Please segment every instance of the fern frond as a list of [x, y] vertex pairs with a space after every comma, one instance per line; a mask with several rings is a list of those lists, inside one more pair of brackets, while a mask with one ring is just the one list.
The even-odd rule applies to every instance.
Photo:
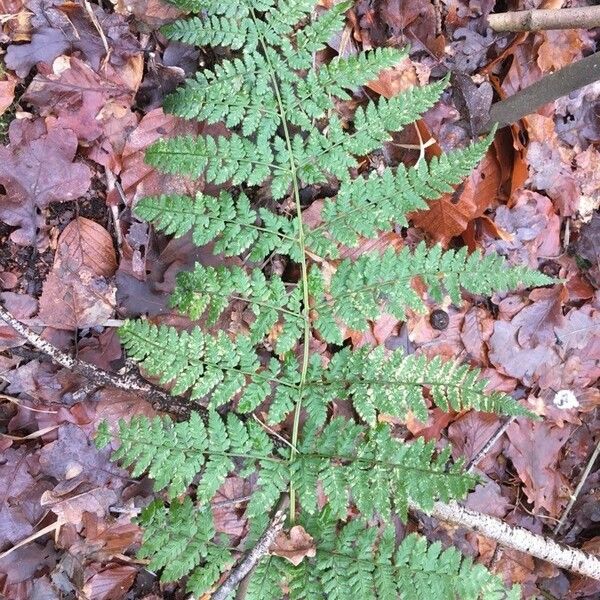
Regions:
[[322, 224], [308, 233], [306, 245], [318, 255], [336, 257], [339, 253], [338, 244], [353, 247], [358, 245], [360, 238], [375, 238], [383, 231], [388, 231], [394, 222], [402, 226], [408, 226], [406, 215], [411, 211], [427, 208], [426, 200], [433, 200], [453, 191], [453, 186], [461, 182], [477, 165], [483, 157], [493, 138], [491, 135], [463, 149], [453, 151], [434, 158], [428, 163], [422, 161], [418, 166], [407, 168], [401, 164], [395, 169], [387, 168], [380, 174], [373, 173], [369, 178], [361, 177], [343, 182], [335, 199], [326, 200], [321, 213]]
[[210, 411], [207, 425], [195, 411], [187, 422], [175, 423], [168, 417], [160, 417], [150, 420], [144, 416], [134, 416], [129, 423], [119, 421], [119, 437], [121, 445], [113, 454], [113, 459], [121, 462], [125, 468], [133, 465], [132, 476], [137, 477], [146, 472], [153, 479], [156, 490], [167, 489], [171, 499], [183, 493], [201, 471], [197, 489], [197, 500], [202, 503], [208, 502], [223, 483], [227, 475], [235, 469], [235, 460], [241, 461], [250, 471], [267, 466], [270, 461], [278, 462], [273, 457], [273, 445], [255, 423], [241, 423], [238, 418], [230, 414], [225, 423], [215, 412]]
[[256, 344], [264, 338], [281, 319], [282, 330], [277, 333], [276, 351], [281, 354], [291, 350], [297, 342], [303, 329], [304, 321], [301, 312], [301, 288], [295, 288], [292, 292], [288, 292], [281, 278], [274, 276], [268, 281], [261, 270], [255, 269], [250, 275], [238, 267], [207, 267], [197, 264], [193, 272], [182, 272], [177, 277], [177, 284], [171, 298], [171, 304], [194, 319], [198, 319], [206, 312], [208, 325], [214, 325], [219, 317], [233, 300], [246, 302], [256, 319], [250, 325], [249, 337], [252, 343]]
[[363, 348], [352, 351], [346, 348], [335, 354], [326, 368], [319, 374], [313, 372], [307, 386], [316, 388], [333, 400], [350, 398], [356, 411], [364, 421], [372, 426], [376, 424], [378, 414], [386, 414], [402, 419], [410, 411], [421, 421], [426, 422], [428, 413], [423, 396], [424, 387], [429, 389], [434, 404], [445, 412], [473, 409], [484, 412], [531, 417], [533, 415], [509, 396], [498, 392], [486, 392], [487, 381], [481, 378], [481, 370], [453, 361], [445, 361], [438, 357], [430, 360], [424, 355], [405, 355], [400, 349], [386, 356], [383, 346], [371, 350]]
[[412, 444], [405, 444], [392, 437], [389, 427], [385, 424], [369, 429], [340, 418], [335, 418], [319, 433], [305, 429], [298, 456], [291, 464], [291, 480], [301, 494], [303, 509], [312, 514], [317, 510], [316, 496], [317, 484], [319, 480], [328, 499], [328, 506], [334, 516], [342, 519], [346, 514], [351, 500], [365, 517], [378, 513], [388, 518], [392, 510], [405, 521], [410, 500], [425, 510], [431, 509], [435, 500], [447, 501], [464, 497], [476, 482], [473, 477], [463, 471], [462, 462], [449, 464], [450, 450], [446, 449], [435, 457], [435, 443], [425, 443], [421, 437]]
[[[388, 600], [394, 598], [404, 598], [414, 600], [446, 599], [469, 600], [520, 600], [521, 594], [519, 585], [507, 589], [500, 578], [461, 554], [454, 548], [443, 550], [439, 542], [428, 544], [424, 537], [411, 533], [396, 547], [394, 528], [387, 527], [382, 530], [367, 526], [359, 520], [352, 521], [338, 531], [327, 517], [310, 520], [305, 526], [314, 539], [317, 547], [316, 557], [306, 559], [296, 567], [287, 566], [282, 559], [271, 557], [265, 558], [256, 571], [261, 581], [269, 581], [269, 589], [285, 587], [289, 588], [290, 600], [311, 600], [317, 598], [332, 600], [345, 600], [350, 597], [365, 600]], [[270, 597], [260, 595], [259, 584], [253, 577], [248, 588], [248, 600], [256, 600]]]
[[309, 69], [313, 63], [313, 55], [324, 48], [330, 39], [343, 28], [344, 20], [344, 14], [353, 4], [352, 0], [346, 0], [335, 5], [312, 21], [296, 33], [295, 44], [289, 43], [282, 47], [284, 54], [289, 65], [292, 69]]
[[[384, 309], [403, 321], [406, 317], [406, 308], [422, 312], [426, 304], [409, 283], [418, 276], [427, 287], [430, 297], [437, 302], [441, 302], [446, 292], [457, 305], [461, 300], [461, 288], [476, 294], [489, 294], [496, 291], [507, 291], [519, 286], [546, 285], [553, 283], [553, 279], [537, 271], [523, 267], [510, 267], [503, 258], [497, 255], [482, 256], [478, 251], [468, 256], [466, 249], [445, 251], [438, 245], [428, 249], [422, 241], [412, 252], [406, 247], [397, 253], [391, 248], [382, 253], [366, 253], [354, 261], [346, 260], [341, 262], [331, 280], [329, 291], [332, 299], [319, 302], [315, 309], [334, 316], [353, 329], [361, 331], [368, 327], [367, 319], [375, 319]], [[320, 331], [327, 341], [339, 342], [339, 338], [328, 340], [326, 331]]]
[[[327, 93], [342, 98], [348, 97], [345, 90], [357, 88], [376, 78], [384, 70], [395, 66], [408, 56], [408, 48], [398, 49], [390, 47], [386, 48], [378, 48], [371, 51], [365, 52], [346, 58], [337, 58], [318, 70], [317, 75], [320, 84]], [[429, 102], [432, 94], [436, 102], [439, 97], [432, 87], [423, 97]]]
[[257, 43], [257, 34], [252, 20], [248, 18], [238, 19], [240, 18], [213, 15], [204, 19], [196, 17], [185, 19], [180, 19], [161, 28], [163, 34], [170, 39], [197, 46], [222, 46], [236, 50], [246, 45], [255, 47]]
[[227, 256], [235, 256], [251, 248], [249, 258], [254, 261], [261, 261], [275, 251], [281, 254], [288, 254], [293, 260], [298, 260], [299, 254], [297, 241], [298, 231], [297, 220], [277, 215], [265, 209], [254, 209], [245, 195], [240, 193], [235, 202], [228, 192], [221, 192], [220, 196], [216, 198], [199, 193], [194, 198], [180, 195], [165, 195], [158, 197], [145, 197], [135, 207], [136, 214], [142, 218], [153, 223], [158, 230], [176, 237], [181, 237], [191, 230], [194, 243], [201, 246], [216, 240], [214, 250], [215, 254], [221, 253]]
[[200, 508], [194, 506], [188, 496], [182, 503], [175, 499], [167, 509], [161, 501], [156, 500], [145, 508], [138, 519], [138, 523], [144, 528], [143, 542], [137, 556], [151, 559], [148, 567], [154, 571], [162, 570], [161, 581], [167, 582], [176, 581], [189, 574], [202, 564], [200, 571], [208, 570], [210, 574], [204, 572], [203, 590], [208, 589], [218, 579], [220, 575], [233, 561], [230, 551], [211, 542], [215, 535], [212, 513], [209, 506]]
[[245, 182], [249, 185], [260, 185], [274, 173], [287, 172], [287, 168], [273, 163], [274, 157], [271, 148], [267, 145], [254, 143], [247, 138], [235, 135], [228, 137], [204, 137], [184, 136], [159, 140], [146, 151], [146, 161], [152, 166], [166, 173], [189, 175], [197, 177], [203, 173], [207, 181], [219, 184], [228, 181], [235, 185]]
[[279, 364], [273, 359], [266, 370], [262, 370], [252, 343], [248, 337], [238, 336], [233, 342], [221, 331], [215, 336], [206, 335], [197, 327], [189, 332], [166, 326], [157, 326], [144, 321], [129, 321], [118, 331], [123, 345], [131, 357], [140, 363], [149, 374], [160, 377], [161, 384], [175, 382], [170, 392], [175, 395], [189, 391], [191, 400], [211, 395], [211, 406], [218, 407], [226, 403], [241, 393], [238, 408], [241, 412], [251, 411], [263, 402], [271, 391], [271, 383], [276, 380]]

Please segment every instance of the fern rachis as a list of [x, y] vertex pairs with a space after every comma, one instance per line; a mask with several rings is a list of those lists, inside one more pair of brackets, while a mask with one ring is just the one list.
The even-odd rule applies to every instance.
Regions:
[[[459, 304], [462, 289], [478, 294], [551, 283], [550, 278], [522, 267], [510, 268], [501, 258], [425, 246], [365, 254], [355, 260], [339, 260], [341, 246], [356, 246], [397, 224], [406, 225], [406, 214], [452, 190], [479, 163], [494, 135], [415, 167], [386, 167], [377, 175], [356, 175], [358, 157], [370, 154], [435, 103], [448, 82], [444, 80], [357, 108], [352, 123], [344, 123], [332, 108], [332, 98], [347, 100], [355, 89], [407, 56], [405, 51], [383, 48], [315, 67], [313, 56], [342, 25], [350, 2], [343, 2], [313, 19], [313, 0], [172, 0], [176, 5], [197, 15], [165, 27], [165, 34], [182, 41], [229, 47], [227, 59], [197, 75], [170, 98], [165, 106], [182, 117], [224, 122], [231, 132], [223, 137], [185, 137], [159, 140], [147, 153], [147, 161], [162, 171], [183, 174], [230, 186], [216, 197], [169, 195], [141, 200], [135, 212], [169, 235], [190, 233], [198, 246], [214, 242], [214, 253], [246, 258], [246, 267], [197, 267], [179, 275], [171, 304], [199, 324], [188, 332], [143, 321], [128, 322], [119, 333], [128, 353], [176, 394], [184, 394], [208, 407], [205, 417], [195, 412], [187, 423], [136, 418], [119, 426], [120, 447], [114, 455], [138, 475], [148, 471], [158, 490], [167, 489], [170, 502], [156, 501], [139, 518], [146, 531], [141, 552], [168, 580], [188, 576], [189, 591], [205, 594], [238, 557], [225, 537], [212, 528], [210, 501], [231, 474], [248, 478], [254, 488], [245, 513], [251, 524], [246, 546], [256, 541], [282, 494], [289, 494], [290, 522], [300, 521], [316, 542], [316, 556], [294, 568], [277, 557], [266, 557], [249, 583], [248, 599], [281, 598], [285, 587], [292, 599], [342, 598], [350, 593], [364, 598], [427, 597], [496, 598], [505, 591], [499, 579], [451, 551], [412, 535], [400, 543], [385, 525], [393, 513], [406, 520], [409, 503], [428, 510], [435, 500], [461, 499], [476, 482], [450, 454], [420, 440], [403, 442], [381, 417], [406, 418], [409, 412], [425, 421], [428, 414], [426, 396], [442, 410], [482, 410], [525, 417], [529, 412], [504, 393], [487, 393], [478, 370], [455, 362], [386, 352], [382, 349], [335, 349], [344, 342], [342, 327], [363, 331], [384, 309], [403, 321], [409, 310], [426, 311], [427, 299], [412, 285], [418, 280], [434, 303], [446, 297]], [[320, 226], [306, 225], [301, 193], [306, 186], [332, 181], [337, 195], [324, 201]], [[247, 306], [246, 330], [236, 334], [206, 332], [234, 302]], [[288, 263], [299, 277], [267, 276], [257, 264], [275, 253]], [[289, 198], [294, 215], [256, 206], [257, 185], [274, 200]], [[348, 400], [357, 418], [331, 417], [332, 404]], [[331, 359], [310, 353], [313, 336], [330, 345]], [[103, 426], [97, 439], [107, 444], [111, 433]], [[350, 510], [362, 515], [346, 523]], [[183, 557], [181, 547], [193, 550]]]

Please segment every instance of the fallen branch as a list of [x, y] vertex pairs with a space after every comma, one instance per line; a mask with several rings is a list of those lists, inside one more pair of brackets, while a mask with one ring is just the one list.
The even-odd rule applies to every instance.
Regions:
[[275, 515], [267, 529], [259, 540], [256, 545], [246, 556], [230, 573], [224, 582], [211, 596], [211, 600], [225, 600], [235, 590], [238, 585], [250, 572], [256, 565], [262, 557], [266, 555], [278, 534], [282, 530], [285, 520], [285, 514], [284, 510], [279, 510]]
[[467, 509], [454, 502], [447, 504], [437, 502], [430, 513], [435, 518], [467, 528], [506, 547], [526, 553], [539, 559], [544, 560], [560, 568], [595, 579], [600, 581], [600, 558], [571, 547], [559, 544], [540, 535], [535, 534], [524, 528], [511, 526], [496, 518]]
[[482, 126], [479, 133], [489, 132], [495, 123], [502, 127], [514, 123], [534, 112], [542, 106], [587, 85], [600, 80], [600, 51], [565, 67], [552, 74], [544, 76], [542, 79], [509, 97], [492, 105], [489, 121]]
[[515, 419], [514, 415], [504, 422], [488, 440], [473, 458], [466, 466], [467, 472], [472, 472], [474, 469], [483, 459], [489, 452], [495, 444], [504, 434], [510, 425]]
[[581, 491], [600, 453], [600, 441], [599, 441], [586, 466], [578, 484], [575, 490], [571, 496], [568, 504], [553, 532], [556, 536], [564, 524], [568, 515], [576, 502]]
[[0, 304], [0, 318], [9, 325], [39, 351], [46, 355], [56, 363], [86, 378], [97, 387], [110, 386], [128, 391], [137, 392], [147, 395], [156, 409], [184, 415], [189, 413], [189, 404], [170, 395], [145, 381], [135, 373], [121, 375], [108, 372], [89, 363], [77, 360], [55, 347], [17, 319]]
[[499, 32], [508, 31], [512, 32], [571, 29], [590, 29], [600, 26], [600, 6], [586, 6], [582, 7], [549, 10], [545, 9], [529, 10], [492, 14], [488, 15], [488, 24], [494, 30]]

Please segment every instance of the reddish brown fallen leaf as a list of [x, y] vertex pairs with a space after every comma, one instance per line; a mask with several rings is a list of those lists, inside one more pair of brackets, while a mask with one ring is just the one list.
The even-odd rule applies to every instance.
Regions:
[[391, 98], [419, 84], [417, 73], [411, 60], [406, 58], [394, 68], [384, 70], [378, 75], [377, 79], [373, 80], [366, 84], [370, 89], [387, 98]]
[[568, 298], [568, 293], [564, 285], [558, 285], [548, 289], [542, 288], [533, 290], [529, 296], [532, 304], [522, 309], [513, 320], [513, 324], [519, 327], [517, 338], [518, 343], [523, 347], [534, 347], [541, 344], [553, 345], [555, 341], [554, 327], [559, 327], [563, 321], [562, 307]]
[[115, 11], [125, 17], [132, 15], [138, 20], [148, 25], [153, 29], [157, 29], [161, 26], [178, 18], [184, 15], [185, 13], [172, 4], [164, 0], [119, 0], [114, 2], [115, 6]]
[[465, 315], [461, 330], [460, 336], [466, 350], [469, 354], [469, 360], [480, 366], [485, 366], [488, 364], [487, 353], [487, 343], [493, 331], [493, 320], [491, 315], [488, 311], [481, 307], [473, 306]]
[[58, 240], [59, 247], [58, 252], [59, 260], [67, 265], [70, 270], [88, 269], [95, 275], [101, 277], [110, 277], [115, 273], [117, 266], [116, 255], [111, 237], [106, 229], [94, 221], [79, 216], [66, 226]]
[[90, 600], [122, 600], [132, 586], [138, 571], [135, 566], [117, 565], [112, 565], [98, 572], [88, 579], [83, 587], [83, 594]]
[[[134, 545], [139, 544], [142, 538], [142, 530], [140, 526], [132, 522], [132, 514], [126, 513], [122, 514], [115, 520], [105, 520], [92, 513], [87, 512], [82, 515], [82, 520], [85, 530], [85, 544], [93, 548], [96, 555], [100, 546], [103, 554], [110, 557], [116, 554], [123, 554]], [[133, 511], [137, 510], [132, 507]]]
[[129, 107], [133, 100], [134, 91], [123, 85], [118, 85], [93, 71], [89, 65], [73, 57], [64, 56], [54, 61], [52, 67], [41, 66], [22, 98], [37, 109], [42, 116], [52, 115], [58, 118], [59, 125], [70, 129], [77, 135], [78, 139], [89, 143], [100, 137], [116, 106]]
[[534, 510], [546, 509], [551, 516], [559, 516], [562, 509], [567, 504], [569, 488], [568, 482], [556, 467], [561, 450], [569, 438], [573, 426], [566, 426], [562, 428], [554, 427], [549, 423], [540, 421], [536, 422], [519, 420], [508, 427], [507, 433], [510, 443], [505, 451], [506, 456], [511, 460], [523, 484], [523, 488], [530, 503], [534, 505]]
[[11, 123], [9, 130], [10, 145], [0, 148], [0, 182], [6, 192], [0, 196], [0, 220], [19, 228], [11, 234], [11, 240], [20, 245], [37, 245], [41, 249], [47, 247], [48, 241], [45, 232], [45, 218], [39, 209], [43, 209], [55, 202], [63, 202], [75, 200], [85, 194], [91, 184], [91, 170], [84, 164], [73, 161], [77, 148], [77, 138], [71, 130], [55, 127], [47, 131], [42, 119], [34, 121], [16, 120]]
[[490, 149], [480, 164], [466, 180], [456, 190], [453, 194], [446, 194], [439, 199], [427, 202], [430, 209], [411, 214], [411, 218], [415, 226], [423, 229], [436, 241], [445, 245], [454, 237], [463, 233], [470, 221], [482, 215], [486, 209], [493, 203], [497, 196], [501, 178], [500, 166], [495, 156], [494, 149]]
[[590, 265], [589, 269], [586, 269], [586, 275], [597, 288], [600, 288], [600, 214], [595, 214], [590, 221], [582, 226], [579, 237], [576, 243], [576, 251], [578, 255], [588, 261]]
[[561, 254], [561, 246], [560, 233], [561, 221], [556, 213], [553, 203], [547, 196], [528, 190], [521, 190], [513, 198], [512, 206], [501, 205], [496, 210], [494, 221], [498, 227], [510, 234], [510, 239], [484, 240], [485, 249], [499, 253], [507, 257], [512, 264], [530, 265], [533, 269], [538, 269], [538, 257], [551, 257]]
[[[134, 205], [141, 197], [168, 193], [184, 193], [193, 194], [200, 189], [201, 181], [190, 182], [186, 177], [160, 174], [145, 162], [144, 156], [146, 148], [160, 138], [177, 135], [192, 134], [199, 134], [200, 126], [192, 121], [185, 121], [164, 113], [162, 109], [155, 109], [145, 115], [134, 130], [130, 132], [125, 143], [120, 160], [122, 167], [120, 175], [122, 188], [128, 201]], [[116, 190], [108, 194], [108, 201], [117, 205], [122, 202]]]
[[284, 532], [280, 532], [269, 550], [272, 555], [283, 557], [296, 566], [300, 564], [305, 557], [314, 557], [316, 554], [316, 547], [313, 539], [305, 530], [302, 526], [293, 526], [289, 532], [289, 536]]
[[537, 64], [544, 73], [549, 73], [557, 70], [574, 62], [581, 57], [581, 53], [583, 42], [581, 35], [576, 29], [566, 29], [564, 30], [552, 30], [539, 32], [539, 35], [544, 39], [538, 50]]
[[[1, 292], [0, 297], [5, 307], [12, 315], [18, 319], [26, 319], [31, 317], [38, 311], [38, 303], [36, 299], [27, 294], [19, 294], [12, 292]], [[0, 349], [6, 349], [21, 346], [25, 340], [8, 325], [0, 324]]]
[[112, 316], [116, 302], [116, 288], [106, 280], [113, 275], [116, 269], [116, 256], [110, 234], [100, 225], [90, 220], [79, 217], [69, 223], [59, 238], [57, 251], [53, 268], [45, 281], [40, 301], [39, 317], [44, 323], [57, 329], [77, 329], [102, 325]]
[[212, 503], [212, 511], [215, 529], [220, 532], [239, 538], [243, 536], [247, 530], [247, 519], [244, 515], [247, 501], [252, 492], [252, 487], [247, 480], [236, 476], [232, 476], [227, 478], [214, 497]]
[[494, 325], [494, 331], [489, 341], [489, 358], [491, 363], [502, 373], [519, 380], [529, 387], [537, 383], [544, 388], [559, 385], [561, 375], [555, 368], [562, 362], [553, 347], [539, 345], [534, 348], [524, 348], [519, 345], [517, 338], [519, 326], [511, 322], [501, 321], [496, 321]]
[[32, 19], [33, 31], [30, 43], [9, 45], [6, 54], [6, 65], [21, 77], [26, 77], [30, 70], [40, 62], [49, 65], [59, 56], [68, 52], [78, 51], [84, 59], [94, 70], [98, 71], [104, 59], [110, 64], [121, 66], [132, 56], [141, 54], [140, 43], [130, 30], [126, 20], [120, 15], [107, 12], [101, 7], [92, 3], [91, 7], [111, 50], [107, 57], [103, 39], [82, 3], [70, 2], [63, 2], [49, 5], [42, 3], [28, 3], [35, 13]]
[[0, 115], [2, 115], [13, 102], [14, 100], [15, 87], [17, 82], [14, 80], [9, 79], [7, 80], [0, 81]]

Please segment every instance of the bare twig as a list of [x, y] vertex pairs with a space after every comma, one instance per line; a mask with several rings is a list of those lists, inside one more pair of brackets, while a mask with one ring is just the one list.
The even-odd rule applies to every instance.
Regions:
[[591, 55], [565, 67], [552, 74], [545, 76], [535, 83], [507, 98], [492, 105], [488, 122], [481, 127], [479, 133], [489, 132], [495, 123], [501, 127], [517, 122], [524, 117], [535, 112], [540, 107], [591, 83], [600, 80], [600, 51]]
[[77, 360], [60, 350], [18, 320], [0, 304], [0, 318], [9, 325], [39, 351], [46, 355], [58, 364], [81, 375], [99, 387], [110, 386], [129, 391], [146, 394], [156, 409], [182, 414], [188, 414], [190, 409], [189, 404], [182, 399], [178, 399], [157, 388], [144, 380], [135, 373], [121, 375], [108, 372], [89, 363]]
[[433, 517], [467, 528], [504, 546], [530, 555], [572, 572], [592, 578], [600, 581], [600, 558], [571, 547], [559, 544], [543, 536], [535, 534], [524, 528], [511, 526], [496, 518], [467, 509], [454, 502], [446, 504], [437, 501], [430, 513]]
[[494, 31], [512, 31], [510, 32], [549, 30], [574, 29], [590, 29], [600, 26], [600, 6], [586, 6], [582, 7], [557, 9], [538, 9], [492, 14], [488, 15], [488, 24]]
[[577, 499], [590, 473], [592, 468], [600, 454], [600, 440], [599, 440], [594, 451], [589, 459], [584, 471], [575, 490], [571, 496], [568, 504], [559, 521], [553, 531], [556, 536], [564, 525], [566, 519]]
[[232, 570], [227, 578], [219, 588], [211, 595], [211, 600], [224, 600], [235, 590], [238, 585], [248, 574], [252, 570], [262, 557], [266, 555], [278, 534], [282, 530], [285, 520], [285, 510], [278, 510], [267, 529], [259, 540], [256, 545], [236, 567]]
[[467, 472], [472, 472], [481, 460], [485, 457], [495, 444], [506, 431], [510, 424], [516, 419], [512, 416], [500, 426], [473, 458], [466, 466]]

